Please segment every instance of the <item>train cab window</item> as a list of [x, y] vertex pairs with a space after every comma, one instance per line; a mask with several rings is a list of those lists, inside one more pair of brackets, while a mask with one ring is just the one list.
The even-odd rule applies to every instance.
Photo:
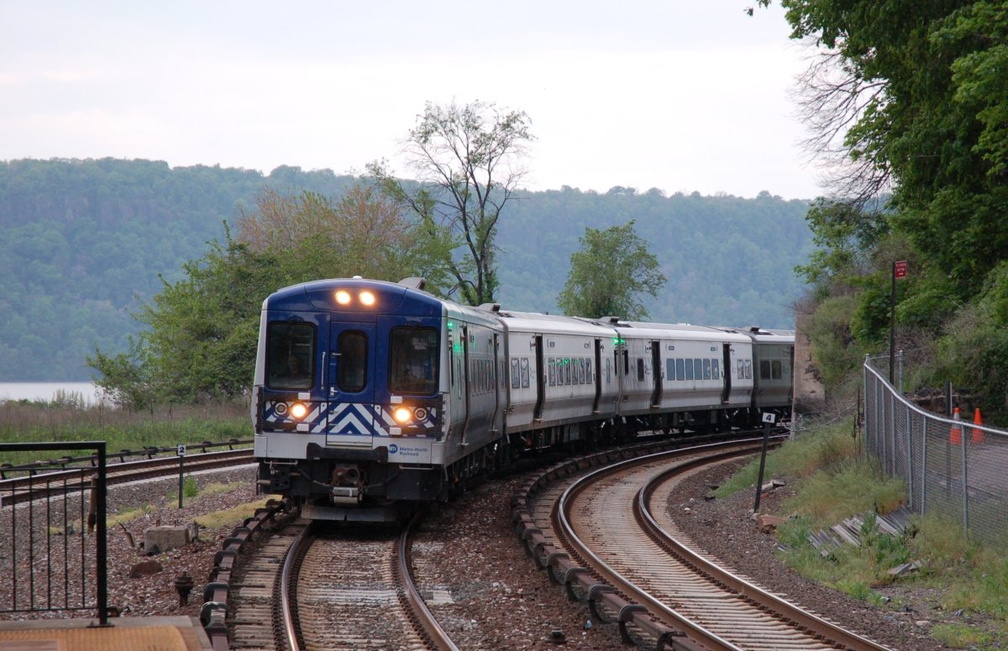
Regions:
[[366, 386], [367, 380], [368, 352], [368, 343], [366, 334], [359, 331], [344, 331], [339, 336], [337, 342], [338, 365], [337, 380], [337, 385], [341, 392], [353, 393], [360, 392]]
[[282, 390], [303, 390], [313, 387], [315, 352], [315, 326], [309, 323], [284, 321], [269, 323], [267, 331], [266, 380], [268, 388]]
[[394, 393], [430, 395], [437, 392], [438, 362], [438, 332], [432, 328], [406, 327], [396, 327], [391, 330], [389, 348], [389, 390]]

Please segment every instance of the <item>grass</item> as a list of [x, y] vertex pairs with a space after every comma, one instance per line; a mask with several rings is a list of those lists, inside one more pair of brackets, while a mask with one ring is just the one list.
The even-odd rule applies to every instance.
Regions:
[[[889, 601], [883, 596], [884, 587], [897, 581], [934, 591], [940, 610], [983, 618], [985, 627], [951, 624], [935, 625], [933, 635], [953, 648], [1008, 649], [1008, 559], [1002, 550], [966, 537], [959, 522], [939, 513], [913, 517], [911, 526], [901, 537], [877, 532], [874, 526], [875, 514], [889, 513], [905, 501], [906, 488], [901, 480], [883, 477], [876, 463], [860, 455], [851, 424], [841, 424], [803, 434], [768, 454], [765, 478], [787, 477], [796, 493], [782, 504], [779, 515], [788, 519], [777, 530], [783, 561], [796, 572], [880, 607]], [[825, 557], [808, 541], [810, 532], [830, 527], [853, 515], [865, 516], [860, 546], [844, 545]], [[751, 490], [757, 479], [759, 459], [755, 459], [714, 492], [720, 498], [742, 490]], [[897, 579], [887, 572], [892, 568], [911, 561], [921, 564], [920, 571]]]
[[[0, 403], [0, 443], [27, 442], [62, 442], [105, 441], [108, 454], [124, 450], [138, 451], [150, 447], [173, 447], [180, 443], [189, 444], [251, 439], [252, 433], [247, 404], [240, 402], [197, 406], [167, 407], [152, 411], [131, 411], [100, 405], [87, 405], [69, 398], [57, 396], [53, 401], [8, 401]], [[18, 453], [10, 452], [0, 455], [0, 463], [22, 464], [39, 460], [39, 455], [30, 452]]]

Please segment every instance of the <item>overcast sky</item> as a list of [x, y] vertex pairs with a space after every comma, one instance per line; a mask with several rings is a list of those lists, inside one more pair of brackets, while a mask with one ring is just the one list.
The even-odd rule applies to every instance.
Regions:
[[178, 0], [168, 3], [64, 0], [29, 2], [0, 1], [0, 160], [109, 157], [163, 160], [173, 166], [202, 164], [270, 171], [281, 164], [359, 174], [370, 161], [386, 158], [397, 173], [408, 174], [397, 153], [427, 102], [466, 104], [478, 99], [529, 114], [536, 141], [530, 151], [525, 187], [536, 190], [570, 187], [603, 192], [616, 185], [675, 192], [753, 196], [764, 190], [781, 197], [808, 199], [821, 195], [820, 176], [798, 144], [805, 135], [791, 95], [807, 54], [788, 38], [789, 28], [779, 7], [744, 14], [756, 0], [682, 0], [451, 2], [440, 0], [311, 0], [288, 2]]

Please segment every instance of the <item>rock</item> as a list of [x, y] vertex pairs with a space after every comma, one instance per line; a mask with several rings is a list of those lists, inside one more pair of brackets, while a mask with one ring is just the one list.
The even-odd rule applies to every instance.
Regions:
[[144, 533], [143, 549], [145, 555], [153, 555], [182, 547], [193, 541], [193, 529], [188, 526], [156, 526], [147, 529]]
[[134, 579], [146, 576], [151, 576], [160, 572], [163, 570], [163, 566], [157, 561], [152, 559], [148, 559], [133, 565], [129, 572], [129, 577]]
[[920, 568], [920, 564], [916, 561], [914, 562], [906, 563], [892, 568], [888, 570], [888, 575], [900, 577], [918, 571]]
[[779, 525], [784, 523], [785, 519], [778, 516], [767, 514], [760, 514], [758, 517], [757, 522], [759, 529], [762, 533], [767, 534], [774, 532]]

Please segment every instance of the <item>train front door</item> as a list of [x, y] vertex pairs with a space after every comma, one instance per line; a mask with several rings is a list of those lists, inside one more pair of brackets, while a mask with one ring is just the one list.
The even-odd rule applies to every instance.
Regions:
[[330, 330], [327, 377], [329, 406], [328, 412], [327, 445], [337, 445], [343, 447], [354, 447], [371, 448], [374, 431], [375, 408], [374, 403], [376, 380], [375, 355], [376, 345], [374, 324], [346, 323], [332, 323]]

